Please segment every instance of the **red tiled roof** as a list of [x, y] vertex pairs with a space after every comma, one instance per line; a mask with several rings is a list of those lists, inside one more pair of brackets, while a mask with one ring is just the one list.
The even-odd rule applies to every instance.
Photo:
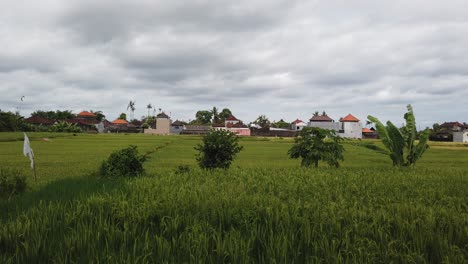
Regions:
[[310, 119], [311, 122], [333, 122], [333, 119], [326, 115], [316, 115], [318, 116], [314, 116], [311, 118]]
[[81, 112], [76, 116], [81, 117], [96, 117], [96, 115], [90, 112], [86, 111], [83, 111]]
[[363, 128], [362, 131], [362, 133], [374, 133], [374, 131], [368, 128]]
[[31, 124], [37, 124], [52, 125], [54, 122], [54, 120], [37, 116], [33, 116], [26, 119], [24, 121]]
[[234, 116], [232, 115], [225, 120], [229, 121], [238, 121], [238, 119]]
[[359, 122], [360, 120], [354, 116], [350, 114], [349, 114], [343, 118], [340, 119], [340, 122]]
[[126, 120], [122, 119], [117, 119], [113, 121], [112, 124], [119, 125], [128, 125], [128, 122]]
[[291, 123], [294, 124], [305, 123], [301, 120], [297, 119], [296, 120]]

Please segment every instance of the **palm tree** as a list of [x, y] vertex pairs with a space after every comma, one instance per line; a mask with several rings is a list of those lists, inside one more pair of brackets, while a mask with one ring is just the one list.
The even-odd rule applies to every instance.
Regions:
[[220, 119], [219, 116], [218, 109], [214, 106], [211, 111], [211, 113], [213, 117], [212, 123], [215, 124], [219, 123]]
[[131, 120], [135, 119], [134, 118], [135, 105], [135, 101], [130, 100], [130, 101], [127, 107], [127, 111], [130, 107], [131, 113], [130, 121]]
[[148, 119], [150, 115], [150, 109], [154, 108], [153, 107], [151, 104], [151, 103], [147, 105], [148, 113]]

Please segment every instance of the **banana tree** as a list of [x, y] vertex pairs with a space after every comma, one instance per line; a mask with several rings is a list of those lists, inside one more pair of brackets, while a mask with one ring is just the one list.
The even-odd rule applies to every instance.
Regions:
[[416, 124], [412, 106], [408, 104], [407, 108], [408, 112], [403, 116], [407, 124], [400, 131], [392, 122], [387, 121], [386, 126], [380, 122], [377, 118], [369, 115], [368, 120], [375, 124], [380, 137], [383, 143], [388, 150], [394, 166], [403, 167], [414, 166], [421, 157], [428, 147], [429, 130], [427, 129], [421, 133], [418, 144], [416, 144]]

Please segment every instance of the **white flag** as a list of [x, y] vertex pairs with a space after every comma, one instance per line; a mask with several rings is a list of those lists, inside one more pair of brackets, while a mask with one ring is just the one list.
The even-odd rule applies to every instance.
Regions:
[[27, 136], [25, 132], [24, 135], [24, 141], [23, 152], [24, 156], [29, 156], [29, 157], [31, 161], [31, 168], [34, 168], [34, 156], [33, 151], [30, 146], [29, 138]]

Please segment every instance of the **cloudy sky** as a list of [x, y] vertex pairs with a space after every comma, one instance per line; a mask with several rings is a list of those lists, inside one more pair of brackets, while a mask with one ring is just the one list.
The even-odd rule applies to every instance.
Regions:
[[110, 121], [126, 110], [129, 100], [136, 100], [135, 118], [147, 114], [146, 104], [150, 103], [172, 114], [173, 119], [193, 120], [196, 110], [229, 107], [238, 118], [248, 122], [263, 114], [273, 120], [309, 119], [314, 111], [326, 111], [334, 120], [351, 113], [364, 121], [369, 114], [401, 124], [406, 104], [413, 104], [419, 126], [430, 125], [435, 122], [454, 121], [468, 122], [468, 2], [451, 0], [438, 1], [424, 0], [361, 1], [265, 0], [210, 1], [106, 0], [94, 1], [36, 0], [2, 0], [0, 11], [0, 109], [19, 112], [27, 117], [33, 110], [102, 110]]

